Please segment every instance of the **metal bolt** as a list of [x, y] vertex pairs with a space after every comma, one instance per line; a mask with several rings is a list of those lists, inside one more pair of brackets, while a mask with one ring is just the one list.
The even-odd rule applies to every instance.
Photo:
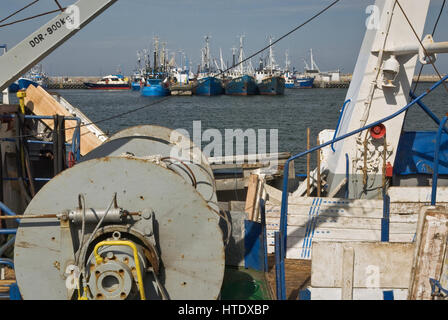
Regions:
[[106, 257], [110, 260], [111, 260], [115, 257], [114, 256], [113, 252], [107, 252]]
[[152, 218], [153, 211], [151, 210], [153, 209], [145, 209], [142, 211], [142, 215], [143, 219], [144, 219], [148, 220]]

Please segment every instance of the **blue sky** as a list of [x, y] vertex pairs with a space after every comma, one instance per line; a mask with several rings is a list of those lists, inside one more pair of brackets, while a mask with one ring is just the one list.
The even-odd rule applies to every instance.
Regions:
[[[155, 35], [167, 42], [167, 46], [170, 51], [178, 51], [182, 48], [196, 67], [200, 60], [200, 49], [204, 44], [204, 35], [210, 35], [212, 53], [217, 56], [221, 47], [225, 60], [231, 61], [231, 48], [238, 45], [238, 35], [245, 34], [245, 53], [248, 55], [266, 45], [270, 34], [275, 38], [289, 31], [333, 1], [329, 0], [158, 0], [120, 0], [92, 22], [43, 61], [44, 70], [51, 75], [75, 76], [102, 75], [115, 72], [119, 65], [125, 74], [130, 74], [136, 65], [136, 50], [151, 47], [152, 39]], [[308, 51], [312, 47], [317, 63], [321, 70], [341, 69], [343, 73], [352, 73], [365, 31], [366, 7], [375, 2], [372, 0], [343, 0], [319, 18], [279, 43], [274, 48], [277, 62], [283, 66], [285, 58], [285, 50], [289, 51], [290, 60], [297, 69], [303, 69], [303, 57], [309, 60]], [[50, 15], [8, 27], [0, 28], [0, 43], [7, 43], [10, 48], [16, 44], [44, 23], [51, 19]], [[57, 8], [53, 0], [40, 0], [37, 4], [16, 16], [11, 21]], [[0, 20], [16, 10], [33, 1], [30, 0], [1, 0], [0, 13]], [[438, 13], [442, 0], [432, 0], [425, 32], [430, 33]], [[435, 36], [436, 40], [448, 40], [448, 8], [446, 8]], [[448, 57], [439, 57], [438, 66], [442, 73], [448, 73]], [[75, 0], [58, 0], [63, 6], [73, 4]], [[426, 67], [427, 73], [432, 73], [431, 67]], [[255, 66], [257, 59], [251, 60]]]

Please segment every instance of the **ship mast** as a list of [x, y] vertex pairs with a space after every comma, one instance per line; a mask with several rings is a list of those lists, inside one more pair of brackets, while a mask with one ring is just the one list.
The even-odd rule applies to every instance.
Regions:
[[244, 59], [243, 44], [243, 38], [245, 37], [244, 35], [240, 35], [240, 42], [239, 59], [239, 64], [240, 62], [239, 69], [242, 76], [244, 73], [243, 63], [242, 63]]
[[159, 45], [159, 39], [156, 35], [154, 38], [154, 62], [153, 64], [154, 68], [154, 72], [157, 72], [158, 70], [159, 63], [158, 63]]

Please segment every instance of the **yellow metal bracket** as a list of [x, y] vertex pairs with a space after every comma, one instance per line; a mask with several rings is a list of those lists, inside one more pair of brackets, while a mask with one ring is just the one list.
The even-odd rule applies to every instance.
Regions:
[[140, 295], [140, 300], [146, 300], [143, 284], [142, 274], [136, 245], [132, 241], [116, 240], [112, 240], [110, 241], [102, 241], [96, 244], [94, 248], [94, 254], [97, 265], [103, 263], [103, 258], [98, 254], [98, 250], [100, 247], [108, 245], [109, 246], [126, 246], [131, 247], [133, 251], [136, 268], [137, 274], [138, 284]]
[[25, 102], [26, 92], [22, 90], [19, 90], [17, 93], [17, 98], [19, 98], [19, 102], [20, 108], [22, 114], [25, 114]]

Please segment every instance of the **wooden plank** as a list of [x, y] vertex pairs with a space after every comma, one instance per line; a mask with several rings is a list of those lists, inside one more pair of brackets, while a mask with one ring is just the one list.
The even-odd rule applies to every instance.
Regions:
[[314, 242], [312, 256], [312, 270], [311, 287], [335, 287], [342, 288], [348, 276], [343, 274], [344, 257], [343, 250], [346, 248], [353, 248], [354, 252], [353, 288], [397, 288], [408, 289], [412, 266], [412, 258], [415, 244], [409, 243], [364, 242]]
[[353, 288], [354, 266], [354, 249], [351, 247], [343, 247], [342, 268], [342, 291], [341, 295], [343, 300], [353, 300]]
[[[296, 216], [289, 216], [287, 220], [288, 224], [288, 228], [301, 227], [305, 226], [308, 224], [313, 223], [317, 226], [323, 228], [333, 228], [356, 229], [366, 229], [381, 230], [381, 218], [369, 218], [347, 217], [318, 216], [311, 220], [312, 217], [295, 215]], [[417, 224], [416, 217], [405, 217], [400, 216], [396, 217], [391, 217], [390, 222], [393, 228], [404, 228], [403, 231], [397, 233], [410, 232], [416, 232], [416, 226]], [[275, 228], [279, 223], [279, 217], [266, 216], [266, 223], [269, 228]]]
[[263, 161], [269, 162], [269, 161], [278, 159], [279, 160], [284, 159], [282, 160], [287, 160], [292, 154], [288, 152], [279, 152], [281, 153], [258, 154], [251, 154], [227, 156], [217, 157], [209, 157], [208, 160], [210, 165], [221, 164], [244, 163], [250, 162], [249, 160], [253, 161], [253, 160], [262, 162]]
[[246, 179], [242, 178], [233, 178], [231, 179], [217, 179], [215, 180], [216, 184], [216, 189], [219, 191], [237, 190], [244, 189], [246, 186]]
[[248, 184], [247, 197], [246, 195], [245, 211], [247, 215], [248, 219], [248, 220], [253, 221], [254, 217], [255, 206], [258, 187], [259, 179], [258, 180], [258, 175], [251, 174], [249, 178]]
[[[388, 193], [391, 202], [410, 202], [409, 199], [414, 200], [411, 202], [430, 203], [431, 199], [432, 187], [428, 186], [429, 187], [391, 187], [388, 189]], [[437, 189], [437, 202], [448, 202], [448, 186], [439, 186]]]
[[436, 208], [430, 208], [421, 212], [421, 218], [419, 222], [413, 268], [412, 273], [412, 279], [410, 282], [410, 300], [427, 300], [432, 299], [429, 278], [440, 280], [446, 251], [448, 235], [448, 213], [446, 209], [442, 207]]
[[230, 201], [230, 211], [235, 211], [244, 212], [245, 208], [245, 202], [243, 201]]
[[263, 195], [264, 191], [264, 187], [265, 181], [263, 177], [262, 176], [258, 176], [258, 183], [256, 195], [254, 208], [253, 221], [261, 221], [260, 218], [260, 199]]
[[[353, 288], [353, 300], [384, 300], [384, 291], [388, 291], [393, 290], [394, 300], [407, 300], [408, 291], [407, 289], [389, 288], [380, 288], [376, 289], [366, 288]], [[342, 296], [342, 292], [341, 288], [318, 288], [310, 287], [309, 289], [311, 293], [311, 300], [341, 300]]]
[[[26, 96], [25, 101], [27, 108], [37, 115], [46, 116], [52, 116], [57, 114], [69, 117], [74, 117], [70, 113], [55, 100], [50, 94], [40, 87], [36, 88], [31, 84], [26, 91]], [[85, 127], [81, 127], [80, 132], [81, 135], [80, 152], [83, 156], [103, 143], [101, 140]], [[66, 129], [66, 141], [71, 144], [74, 129]], [[65, 121], [66, 128], [74, 128], [76, 125], [76, 121]], [[42, 120], [46, 125], [52, 129], [54, 124], [52, 120]]]
[[[288, 230], [287, 247], [300, 247], [305, 242], [310, 242], [313, 240], [326, 240], [331, 239], [361, 241], [380, 241], [381, 237], [381, 230], [353, 229], [338, 229], [322, 228], [314, 230], [314, 235], [308, 234], [306, 228], [301, 228], [303, 229]], [[391, 236], [395, 235], [397, 239], [402, 239], [399, 241], [407, 242], [412, 240], [414, 236], [414, 232], [410, 233], [391, 233]], [[267, 236], [273, 238], [275, 230], [267, 230]]]
[[282, 191], [271, 186], [267, 184], [264, 184], [264, 188], [267, 194], [267, 199], [266, 203], [268, 203], [268, 201], [271, 205], [278, 206], [276, 205], [281, 205], [282, 193]]

